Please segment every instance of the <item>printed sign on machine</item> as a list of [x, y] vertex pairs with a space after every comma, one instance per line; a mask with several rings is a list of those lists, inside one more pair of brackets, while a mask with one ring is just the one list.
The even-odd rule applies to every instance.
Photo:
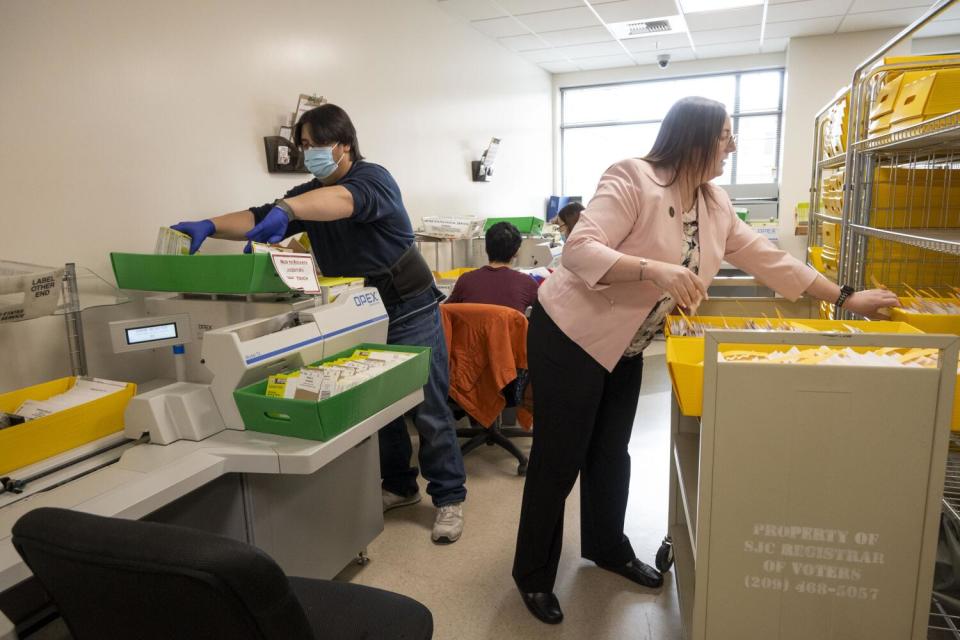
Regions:
[[270, 253], [271, 259], [278, 275], [288, 288], [310, 294], [320, 294], [321, 290], [316, 271], [314, 260], [312, 254], [286, 253]]

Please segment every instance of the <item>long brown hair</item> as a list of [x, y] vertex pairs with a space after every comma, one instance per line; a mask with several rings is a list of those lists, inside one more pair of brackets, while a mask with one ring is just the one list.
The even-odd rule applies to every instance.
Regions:
[[670, 109], [664, 119], [653, 146], [643, 159], [658, 168], [666, 167], [674, 170], [673, 178], [664, 187], [673, 185], [684, 171], [693, 169], [693, 175], [702, 176], [708, 169], [714, 157], [727, 115], [724, 105], [717, 101], [702, 97], [692, 96], [680, 99]]

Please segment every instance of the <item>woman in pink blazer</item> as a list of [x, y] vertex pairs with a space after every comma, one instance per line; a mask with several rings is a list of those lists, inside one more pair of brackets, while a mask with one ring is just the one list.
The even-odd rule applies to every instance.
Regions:
[[581, 556], [648, 588], [659, 588], [663, 579], [656, 570], [637, 559], [623, 530], [631, 467], [628, 446], [639, 395], [643, 351], [677, 304], [695, 311], [724, 260], [751, 274], [792, 301], [805, 293], [870, 317], [880, 308], [899, 304], [891, 292], [876, 290], [854, 292], [839, 287], [757, 234], [735, 215], [727, 193], [709, 182], [722, 174], [726, 157], [736, 149], [730, 119], [721, 103], [693, 96], [678, 101], [666, 115], [654, 145], [647, 157], [624, 160], [608, 168], [563, 250], [562, 266], [541, 286], [528, 333], [528, 357], [534, 393], [536, 425], [524, 490], [513, 576], [528, 609], [545, 623], [558, 624], [564, 616], [553, 590], [560, 556], [565, 501], [579, 474], [581, 478]]

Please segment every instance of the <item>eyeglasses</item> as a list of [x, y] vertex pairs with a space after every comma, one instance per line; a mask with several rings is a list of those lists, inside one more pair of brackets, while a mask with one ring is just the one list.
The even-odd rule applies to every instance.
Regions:
[[300, 150], [303, 151], [314, 148], [331, 148], [335, 147], [338, 143], [315, 144], [311, 143], [302, 143], [298, 145]]
[[732, 143], [733, 145], [737, 145], [738, 141], [738, 134], [723, 134], [719, 137], [719, 141], [724, 144], [728, 144]]

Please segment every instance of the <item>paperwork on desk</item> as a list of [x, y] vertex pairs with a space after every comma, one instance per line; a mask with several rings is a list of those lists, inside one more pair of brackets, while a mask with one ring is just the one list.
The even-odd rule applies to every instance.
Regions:
[[[190, 255], [191, 237], [187, 234], [168, 227], [161, 227], [158, 232], [154, 250], [154, 254], [161, 255]], [[251, 242], [251, 253], [311, 253], [311, 246], [308, 235], [303, 232], [287, 239], [283, 243], [272, 244]]]
[[305, 367], [291, 373], [275, 375], [268, 378], [266, 395], [272, 397], [312, 401], [316, 402], [325, 400], [370, 379], [414, 357], [415, 353], [369, 350], [355, 350], [351, 356], [312, 366]]
[[173, 229], [169, 227], [161, 227], [158, 232], [155, 246], [154, 253], [158, 255], [190, 255], [191, 237], [187, 234]]
[[[127, 389], [127, 383], [97, 378], [87, 379], [78, 378], [74, 386], [65, 392], [42, 400], [27, 399], [15, 410], [12, 419], [9, 418], [10, 414], [3, 414], [8, 417], [6, 426], [13, 426], [21, 422], [18, 417], [25, 421], [34, 420], [99, 399], [108, 395]], [[0, 429], [4, 428], [4, 422], [0, 421]]]
[[251, 247], [252, 253], [311, 253], [311, 245], [307, 233], [301, 233], [288, 239], [284, 242], [272, 244], [252, 242]]
[[821, 346], [817, 348], [801, 349], [793, 347], [788, 350], [767, 352], [746, 350], [729, 350], [718, 353], [718, 362], [739, 362], [826, 365], [905, 367], [937, 367], [938, 349], [924, 348], [914, 348], [910, 349], [886, 347], [861, 352], [848, 348]]

